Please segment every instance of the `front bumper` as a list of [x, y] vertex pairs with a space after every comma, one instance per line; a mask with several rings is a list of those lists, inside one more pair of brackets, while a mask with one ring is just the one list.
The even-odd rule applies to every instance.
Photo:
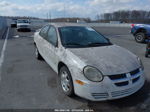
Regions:
[[21, 28], [17, 28], [17, 30], [31, 30], [31, 28], [27, 27], [22, 28], [24, 27], [19, 27]]
[[[110, 100], [122, 98], [130, 95], [138, 91], [143, 86], [145, 81], [145, 77], [143, 72], [141, 68], [140, 71], [140, 72], [131, 77], [129, 73], [127, 74], [129, 78], [116, 80], [112, 80], [107, 76], [105, 76], [103, 81], [98, 83], [94, 82], [88, 83], [89, 82], [85, 81], [85, 84], [81, 86], [81, 85], [74, 83], [75, 94], [89, 100], [94, 101], [99, 101]], [[128, 81], [128, 84], [124, 86], [116, 86], [115, 83], [118, 82], [122, 82], [124, 81]], [[133, 83], [133, 80], [137, 79], [138, 77], [140, 78]]]
[[31, 30], [30, 26], [24, 25], [20, 26], [17, 26], [17, 30]]

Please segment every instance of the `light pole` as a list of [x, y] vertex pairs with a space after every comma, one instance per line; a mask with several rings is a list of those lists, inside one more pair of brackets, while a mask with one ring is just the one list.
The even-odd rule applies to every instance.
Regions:
[[51, 23], [51, 11], [49, 11], [49, 17]]

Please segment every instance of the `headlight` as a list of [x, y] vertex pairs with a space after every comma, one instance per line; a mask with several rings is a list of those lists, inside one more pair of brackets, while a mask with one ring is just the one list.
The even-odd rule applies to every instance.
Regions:
[[143, 71], [144, 69], [144, 67], [142, 62], [140, 58], [138, 56], [137, 59], [139, 62], [142, 69]]
[[103, 80], [103, 76], [101, 72], [97, 69], [93, 67], [89, 66], [86, 66], [83, 71], [84, 74], [87, 79], [94, 82], [99, 82]]

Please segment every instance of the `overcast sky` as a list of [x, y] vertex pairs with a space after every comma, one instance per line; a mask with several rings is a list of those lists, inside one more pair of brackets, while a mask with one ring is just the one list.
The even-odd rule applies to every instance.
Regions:
[[30, 16], [46, 18], [48, 12], [51, 12], [52, 18], [61, 17], [65, 17], [63, 16], [70, 17], [86, 17], [95, 18], [96, 15], [99, 14], [107, 12], [112, 12], [118, 10], [131, 10], [135, 9], [140, 10], [138, 9], [146, 10], [150, 10], [150, 0], [0, 0], [0, 15], [5, 16]]

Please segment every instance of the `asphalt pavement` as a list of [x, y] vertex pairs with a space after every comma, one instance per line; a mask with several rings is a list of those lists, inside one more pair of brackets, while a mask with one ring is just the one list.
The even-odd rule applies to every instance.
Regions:
[[[145, 72], [147, 79], [145, 86], [138, 92], [128, 97], [117, 100], [109, 101], [98, 102], [94, 102], [88, 101], [77, 96], [75, 96], [72, 98], [65, 96], [60, 89], [60, 87], [58, 84], [57, 75], [45, 61], [38, 61], [35, 57], [33, 41], [33, 36], [34, 30], [31, 32], [17, 32], [15, 28], [10, 28], [10, 31], [8, 41], [6, 48], [4, 61], [2, 67], [2, 71], [0, 83], [0, 110], [5, 109], [17, 111], [19, 109], [21, 109], [20, 112], [22, 111], [26, 112], [30, 111], [32, 112], [41, 110], [41, 112], [45, 112], [46, 110], [53, 111], [50, 109], [90, 109], [96, 112], [127, 112], [125, 111], [132, 112], [150, 112], [150, 88], [149, 84], [150, 78], [149, 74], [150, 72], [150, 59], [144, 57], [145, 49], [146, 44], [140, 44], [135, 42], [133, 36], [129, 32], [131, 28], [122, 28], [96, 27], [95, 29], [110, 39], [114, 43], [127, 49], [139, 56], [142, 60], [145, 67]], [[3, 45], [5, 39], [0, 39], [0, 49]], [[0, 51], [1, 53], [1, 48]]]

